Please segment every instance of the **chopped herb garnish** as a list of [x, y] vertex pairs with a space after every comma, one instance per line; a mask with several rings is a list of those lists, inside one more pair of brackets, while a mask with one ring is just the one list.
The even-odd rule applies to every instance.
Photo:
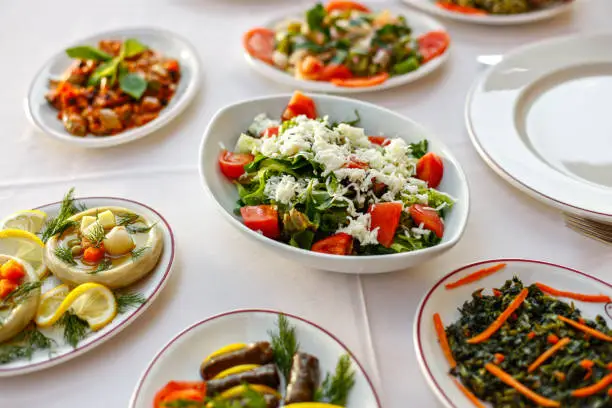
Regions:
[[17, 305], [21, 303], [30, 297], [33, 291], [39, 289], [43, 283], [39, 281], [35, 281], [33, 282], [25, 282], [20, 285], [14, 290], [7, 295], [0, 303], [0, 308]]
[[66, 311], [56, 324], [64, 329], [63, 335], [66, 342], [75, 348], [81, 340], [85, 338], [89, 332], [89, 324], [70, 311]]
[[147, 300], [143, 294], [135, 292], [129, 292], [127, 293], [115, 293], [115, 297], [117, 305], [117, 313], [120, 314], [126, 313], [125, 312], [130, 309], [135, 308], [146, 302]]
[[349, 394], [355, 382], [355, 374], [351, 366], [351, 361], [349, 356], [345, 354], [340, 357], [337, 364], [335, 372], [333, 376], [328, 372], [320, 388], [315, 393], [314, 401], [325, 402], [331, 404], [342, 406], [346, 405]]
[[286, 316], [279, 313], [277, 321], [277, 327], [276, 331], [270, 331], [269, 334], [271, 338], [272, 347], [274, 355], [274, 360], [280, 371], [284, 375], [285, 379], [289, 379], [294, 354], [299, 350], [299, 344], [296, 338], [295, 327], [291, 326]]
[[142, 233], [147, 233], [158, 223], [154, 223], [149, 226], [144, 225], [142, 226], [134, 225], [130, 225], [126, 226], [126, 230], [131, 234]]
[[99, 262], [94, 270], [87, 272], [89, 274], [93, 275], [107, 270], [111, 268], [112, 266], [112, 262], [109, 258], [104, 258]]
[[54, 250], [54, 255], [65, 263], [71, 265], [76, 265], [76, 261], [74, 259], [71, 249], [65, 246], [61, 245]]
[[144, 246], [133, 250], [131, 253], [132, 260], [135, 260], [142, 256], [146, 251], [150, 249], [150, 247], [146, 246]]
[[87, 234], [85, 234], [85, 238], [95, 247], [99, 247], [102, 243], [105, 238], [106, 234], [104, 228], [98, 222], [94, 222], [89, 228]]
[[0, 344], [0, 364], [6, 364], [19, 359], [30, 359], [36, 350], [50, 349], [54, 344], [53, 340], [42, 334], [34, 325], [31, 325], [25, 329], [11, 340], [8, 342]]
[[122, 226], [127, 226], [136, 222], [139, 220], [140, 216], [136, 214], [132, 213], [125, 213], [117, 215], [117, 225]]

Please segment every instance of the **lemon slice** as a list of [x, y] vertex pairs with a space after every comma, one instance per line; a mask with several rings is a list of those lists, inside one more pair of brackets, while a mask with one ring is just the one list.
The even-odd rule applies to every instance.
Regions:
[[212, 379], [220, 379], [233, 375], [253, 370], [254, 369], [260, 367], [260, 365], [256, 364], [245, 364], [241, 365], [238, 365], [225, 370], [221, 372]]
[[69, 287], [65, 284], [62, 284], [46, 292], [41, 296], [35, 319], [36, 324], [41, 327], [50, 327], [57, 319], [53, 320], [55, 313], [65, 298], [66, 298], [70, 291]]
[[26, 210], [22, 211], [19, 211], [9, 216], [0, 222], [0, 230], [9, 229], [14, 229], [23, 230], [35, 234], [41, 231], [47, 219], [47, 215], [45, 212], [38, 210]]
[[280, 399], [282, 398], [278, 391], [270, 387], [263, 385], [253, 384], [245, 385], [241, 385], [235, 386], [219, 394], [217, 398], [220, 399], [230, 399], [237, 398], [243, 395], [249, 389], [253, 390], [261, 394], [268, 394], [273, 395]]
[[247, 347], [247, 345], [243, 343], [233, 343], [235, 344], [230, 344], [223, 347], [215, 351], [209, 355], [204, 359], [204, 363], [209, 361], [213, 358], [224, 354], [236, 351], [243, 349]]
[[101, 329], [113, 320], [117, 313], [117, 304], [113, 292], [108, 288], [101, 284], [89, 282], [80, 285], [68, 293], [54, 311], [46, 314], [48, 317], [44, 321], [45, 326], [50, 326], [57, 322], [65, 312], [69, 310], [88, 323], [91, 330], [96, 331]]
[[17, 229], [6, 229], [0, 231], [0, 253], [13, 256], [21, 259], [30, 264], [39, 280], [46, 275], [47, 269], [44, 263], [43, 258], [44, 249], [45, 245], [37, 236], [30, 232]]

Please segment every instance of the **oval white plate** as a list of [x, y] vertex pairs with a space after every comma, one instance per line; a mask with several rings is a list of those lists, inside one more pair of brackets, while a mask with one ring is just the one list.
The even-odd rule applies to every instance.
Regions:
[[612, 139], [612, 128], [607, 107], [612, 106], [612, 33], [558, 38], [523, 47], [504, 56], [502, 61], [487, 71], [474, 85], [466, 101], [466, 123], [473, 143], [483, 159], [502, 177], [526, 193], [568, 212], [608, 221], [612, 220]]
[[529, 23], [549, 19], [569, 10], [573, 4], [573, 0], [567, 3], [564, 3], [539, 10], [525, 13], [510, 15], [473, 15], [454, 12], [438, 7], [435, 0], [401, 0], [406, 4], [427, 12], [451, 19], [471, 23], [489, 25], [513, 25]]
[[[42, 370], [60, 364], [78, 356], [98, 346], [123, 330], [144, 312], [156, 298], [165, 285], [170, 274], [174, 258], [174, 237], [171, 228], [167, 222], [158, 212], [147, 206], [138, 202], [122, 198], [102, 197], [75, 198], [76, 203], [81, 203], [90, 208], [105, 206], [117, 206], [127, 208], [144, 215], [158, 224], [162, 231], [164, 242], [164, 248], [158, 264], [152, 272], [139, 282], [121, 290], [123, 292], [140, 293], [146, 298], [146, 302], [139, 306], [128, 310], [124, 313], [116, 316], [110, 324], [96, 332], [92, 332], [83, 340], [74, 349], [63, 340], [61, 328], [40, 329], [46, 335], [54, 339], [56, 343], [51, 354], [48, 350], [40, 350], [35, 352], [30, 360], [22, 359], [6, 364], [0, 365], [0, 377], [10, 377]], [[58, 213], [61, 202], [57, 202], [36, 208], [47, 213], [48, 217], [55, 217]], [[51, 275], [43, 282], [42, 293], [60, 284], [58, 279]]]
[[[248, 63], [258, 72], [267, 78], [295, 89], [299, 89], [314, 92], [345, 94], [369, 92], [383, 90], [403, 85], [417, 80], [431, 73], [443, 64], [448, 58], [451, 47], [450, 45], [443, 54], [423, 65], [414, 71], [404, 75], [393, 77], [381, 84], [376, 86], [360, 88], [356, 88], [340, 87], [328, 82], [300, 80], [285, 72], [253, 57], [244, 50], [244, 55]], [[390, 11], [395, 14], [400, 14], [405, 16], [408, 24], [412, 29], [415, 37], [421, 34], [432, 31], [447, 31], [444, 26], [432, 18], [420, 13], [404, 9], [390, 8]], [[287, 18], [287, 17], [273, 20], [264, 26], [273, 28], [275, 24]], [[373, 5], [372, 10], [380, 8]]]
[[[153, 359], [139, 381], [131, 398], [130, 408], [149, 408], [157, 391], [171, 380], [200, 381], [199, 368], [202, 360], [210, 353], [228, 344], [235, 343], [246, 343], [269, 340], [268, 331], [276, 329], [277, 311], [253, 309], [251, 310], [239, 310], [221, 314], [198, 322], [184, 330], [166, 344]], [[351, 356], [353, 370], [355, 371], [355, 384], [350, 394], [346, 408], [381, 408], [381, 403], [372, 383], [362, 366], [351, 351], [338, 339], [332, 334], [316, 324], [297, 316], [286, 314], [290, 323], [296, 328], [296, 336], [302, 351], [312, 354], [319, 359], [322, 377], [328, 372], [334, 372], [339, 357], [347, 353]]]
[[457, 199], [456, 204], [445, 219], [445, 232], [441, 243], [433, 247], [411, 252], [386, 255], [358, 256], [339, 256], [312, 252], [301, 249], [267, 238], [244, 226], [240, 218], [234, 215], [233, 211], [239, 198], [236, 188], [220, 171], [218, 165], [218, 156], [222, 145], [232, 150], [240, 134], [245, 131], [257, 114], [264, 112], [273, 118], [279, 117], [290, 99], [292, 95], [287, 94], [257, 98], [233, 104], [218, 111], [209, 124], [200, 147], [199, 170], [204, 187], [213, 197], [223, 215], [237, 228], [242, 232], [275, 250], [282, 255], [317, 269], [356, 274], [385, 272], [407, 268], [423, 262], [446, 251], [456, 244], [460, 238], [467, 222], [469, 203], [469, 193], [466, 178], [458, 162], [444, 145], [434, 134], [412, 120], [384, 108], [357, 100], [337, 96], [314, 94], [309, 95], [314, 100], [320, 115], [329, 115], [331, 121], [339, 121], [355, 117], [355, 109], [360, 113], [361, 120], [358, 126], [364, 128], [368, 134], [402, 138], [409, 142], [417, 142], [425, 138], [429, 140], [429, 149], [442, 157], [444, 162], [444, 177], [438, 189]]
[[[26, 113], [36, 127], [56, 139], [83, 147], [92, 148], [100, 148], [114, 146], [130, 142], [141, 138], [159, 129], [181, 113], [188, 105], [195, 95], [200, 79], [200, 68], [196, 52], [189, 42], [176, 34], [157, 28], [130, 28], [104, 32], [77, 41], [65, 47], [48, 60], [42, 68], [36, 75], [29, 89], [26, 99]], [[168, 105], [162, 110], [156, 119], [143, 126], [126, 131], [113, 136], [97, 136], [89, 135], [82, 137], [72, 135], [65, 130], [63, 124], [57, 117], [57, 110], [46, 101], [45, 96], [49, 89], [48, 82], [50, 78], [59, 78], [70, 64], [72, 60], [66, 55], [64, 50], [72, 46], [88, 44], [96, 46], [101, 39], [114, 39], [123, 40], [128, 38], [136, 38], [149, 47], [160, 52], [164, 55], [178, 60], [181, 68], [181, 77], [175, 94]]]
[[[429, 385], [441, 402], [448, 408], [473, 408], [474, 406], [455, 385], [448, 373], [448, 364], [439, 345], [432, 318], [435, 313], [439, 313], [446, 327], [460, 318], [458, 308], [471, 298], [471, 294], [477, 289], [499, 287], [507, 280], [517, 276], [527, 285], [540, 281], [557, 289], [583, 293], [612, 295], [612, 285], [577, 270], [541, 261], [517, 259], [496, 259], [471, 264], [458, 269], [448, 274], [434, 285], [425, 296], [417, 310], [413, 332], [415, 348], [420, 367]], [[599, 314], [605, 318], [608, 325], [612, 324], [612, 304], [590, 303], [563, 298], [558, 299], [569, 303], [573, 301], [585, 317], [592, 318]], [[445, 289], [444, 285], [479, 270], [502, 262], [507, 264], [505, 268], [481, 280], [450, 290]]]

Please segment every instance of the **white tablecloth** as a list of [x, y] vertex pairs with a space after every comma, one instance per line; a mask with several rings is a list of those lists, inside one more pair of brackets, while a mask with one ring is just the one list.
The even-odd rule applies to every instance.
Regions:
[[[525, 43], [554, 36], [611, 29], [612, 0], [578, 0], [574, 11], [547, 22], [515, 27], [486, 27], [444, 21], [453, 39], [451, 58], [443, 69], [416, 83], [385, 92], [357, 95], [361, 99], [389, 107], [432, 128], [457, 155], [468, 176], [473, 198], [469, 224], [461, 242], [447, 254], [423, 266], [397, 273], [360, 277], [313, 271], [281, 258], [241, 235], [218, 215], [210, 199], [202, 189], [197, 172], [197, 148], [207, 122], [221, 106], [246, 98], [293, 91], [257, 76], [242, 60], [240, 35], [250, 27], [313, 2], [272, 0], [118, 0], [94, 1], [0, 0], [0, 77], [2, 81], [0, 111], [0, 215], [58, 200], [70, 186], [75, 186], [79, 195], [125, 196], [152, 205], [168, 219], [175, 232], [178, 247], [174, 274], [165, 290], [147, 312], [130, 327], [100, 347], [63, 365], [26, 376], [0, 379], [0, 407], [94, 408], [126, 406], [139, 376], [157, 350], [186, 325], [214, 314], [236, 308], [275, 308], [311, 319], [334, 332], [352, 348], [373, 376], [386, 408], [439, 407], [417, 367], [412, 339], [413, 317], [422, 295], [440, 276], [466, 263], [487, 258], [504, 257], [538, 258], [581, 269], [610, 281], [612, 254], [609, 247], [567, 230], [558, 212], [529, 198], [507, 185], [484, 164], [470, 144], [463, 122], [464, 99], [473, 79], [482, 71], [475, 61], [477, 55], [502, 53]], [[44, 61], [67, 44], [93, 33], [128, 26], [158, 26], [177, 32], [193, 42], [203, 64], [203, 86], [190, 108], [166, 128], [143, 140], [120, 147], [102, 150], [84, 150], [56, 142], [33, 128], [24, 114], [23, 101], [31, 80]]]

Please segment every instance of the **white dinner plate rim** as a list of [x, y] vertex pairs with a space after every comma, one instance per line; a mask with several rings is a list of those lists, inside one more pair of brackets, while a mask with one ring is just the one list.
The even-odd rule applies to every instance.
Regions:
[[333, 340], [343, 349], [349, 354], [352, 360], [358, 367], [366, 381], [377, 403], [378, 408], [382, 407], [381, 401], [373, 382], [357, 357], [341, 340], [328, 330], [317, 324], [307, 319], [293, 314], [271, 309], [246, 308], [233, 310], [217, 314], [194, 323], [181, 331], [170, 340], [160, 349], [150, 361], [140, 377], [130, 400], [130, 408], [134, 406], [141, 391], [142, 387], [150, 372], [162, 355], [178, 340], [189, 332], [199, 327], [215, 320], [238, 314], [258, 313], [273, 314], [277, 315], [281, 314], [293, 319], [298, 320], [317, 329]]
[[[493, 65], [477, 78], [469, 89], [464, 106], [464, 118], [469, 137], [477, 152], [489, 167], [493, 170], [501, 177], [515, 187], [532, 197], [546, 204], [552, 205], [559, 209], [578, 214], [583, 213], [602, 218], [612, 217], [612, 212], [608, 213], [600, 211], [591, 210], [585, 207], [572, 204], [543, 193], [514, 176], [500, 165], [484, 148], [480, 142], [473, 125], [470, 115], [473, 99], [478, 88], [486, 81], [496, 68], [496, 65]], [[511, 57], [522, 53], [529, 50], [569, 40], [579, 37], [586, 38], [611, 34], [604, 32], [596, 32], [584, 34], [571, 34], [537, 41], [520, 47], [506, 54], [503, 58]]]
[[[42, 132], [58, 141], [86, 148], [106, 148], [125, 144], [146, 137], [165, 126], [181, 114], [192, 102], [200, 86], [200, 81], [201, 64], [195, 48], [185, 37], [163, 28], [148, 26], [129, 26], [93, 33], [79, 40], [73, 41], [54, 54], [44, 62], [31, 81], [24, 99], [24, 106], [27, 117], [34, 126]], [[80, 137], [71, 135], [65, 131], [57, 131], [49, 127], [43, 122], [37, 120], [33, 112], [34, 106], [32, 95], [37, 80], [52, 62], [63, 55], [65, 49], [74, 45], [90, 42], [99, 37], [128, 34], [133, 32], [138, 33], [145, 32], [177, 40], [188, 53], [193, 62], [194, 71], [184, 92], [170, 109], [164, 108], [156, 119], [142, 126], [122, 132], [114, 136], [88, 137]]]
[[[198, 164], [201, 183], [205, 190], [213, 200], [217, 208], [230, 223], [265, 245], [271, 245], [281, 250], [286, 250], [301, 255], [306, 254], [327, 259], [338, 259], [337, 255], [315, 252], [291, 246], [266, 237], [250, 229], [232, 217], [219, 201], [206, 181], [206, 175], [202, 158], [204, 154], [206, 139], [210, 129], [224, 112], [240, 105], [269, 99], [284, 98], [288, 101], [292, 94], [286, 93], [281, 93], [246, 99], [231, 103], [219, 109], [211, 119], [205, 131], [205, 137], [202, 138], [198, 152]], [[469, 184], [463, 168], [451, 150], [437, 137], [433, 137], [446, 153], [445, 157], [453, 162], [461, 179], [465, 185], [466, 203], [466, 213], [462, 224], [453, 239], [431, 247], [420, 249], [416, 251], [379, 255], [344, 255], [341, 259], [354, 260], [358, 259], [363, 260], [382, 260], [404, 257], [410, 254], [436, 252], [448, 247], [450, 249], [461, 239], [467, 226], [470, 210], [470, 199]], [[424, 128], [421, 124], [410, 118], [378, 105], [366, 101], [356, 100], [361, 104], [384, 111], [408, 121], [412, 122], [418, 126]], [[306, 92], [307, 96], [335, 99], [340, 102], [348, 100], [355, 101], [355, 99], [344, 96], [332, 95], [322, 93]]]
[[423, 318], [423, 311], [428, 300], [435, 290], [449, 278], [467, 269], [482, 265], [502, 263], [522, 263], [543, 265], [557, 268], [567, 272], [577, 274], [585, 278], [593, 280], [606, 286], [612, 289], [612, 285], [598, 278], [579, 270], [552, 262], [525, 258], [500, 258], [498, 259], [490, 259], [474, 262], [460, 267], [446, 274], [437, 281], [427, 292], [419, 304], [413, 326], [413, 339], [415, 350], [421, 371], [430, 387], [441, 402], [446, 406], [452, 408], [457, 408], [434, 377], [425, 358], [421, 344], [421, 322]]
[[454, 12], [442, 9], [436, 6], [432, 0], [401, 0], [406, 4], [416, 8], [420, 10], [434, 14], [438, 16], [469, 23], [493, 26], [527, 24], [552, 18], [569, 10], [573, 7], [575, 0], [540, 10], [533, 11], [514, 15], [494, 15], [476, 16]]
[[[99, 346], [122, 331], [145, 312], [156, 299], [166, 285], [173, 266], [175, 255], [175, 242], [173, 230], [168, 222], [161, 214], [151, 207], [138, 201], [126, 198], [106, 196], [94, 196], [90, 197], [76, 197], [74, 201], [89, 200], [109, 200], [128, 203], [143, 207], [155, 214], [160, 219], [167, 229], [170, 237], [170, 256], [168, 264], [158, 284], [154, 287], [151, 295], [147, 298], [145, 302], [132, 311], [128, 312], [129, 316], [115, 327], [111, 330], [89, 343], [83, 346], [78, 346], [72, 350], [64, 354], [51, 357], [47, 360], [32, 364], [15, 368], [4, 369], [0, 367], [0, 377], [6, 377], [22, 375], [47, 369], [73, 359]], [[61, 204], [61, 200], [32, 208], [36, 210], [40, 210], [51, 206]]]
[[[432, 73], [445, 64], [453, 47], [451, 37], [449, 45], [444, 53], [422, 65], [416, 70], [409, 73], [389, 78], [380, 85], [358, 88], [336, 86], [328, 82], [303, 80], [297, 79], [291, 75], [252, 56], [243, 48], [243, 55], [250, 66], [259, 74], [275, 82], [298, 89], [302, 89], [311, 92], [338, 94], [354, 94], [381, 91], [405, 85], [416, 81]], [[391, 7], [386, 8], [391, 10], [396, 14], [402, 14], [406, 16], [408, 21], [412, 18], [431, 29], [427, 32], [436, 31], [443, 31], [450, 35], [445, 26], [434, 18], [426, 14], [412, 10], [407, 13], [405, 8]], [[291, 14], [283, 17], [278, 17], [270, 20], [262, 26], [270, 28], [277, 22], [292, 16]], [[372, 6], [384, 7], [373, 2]]]

